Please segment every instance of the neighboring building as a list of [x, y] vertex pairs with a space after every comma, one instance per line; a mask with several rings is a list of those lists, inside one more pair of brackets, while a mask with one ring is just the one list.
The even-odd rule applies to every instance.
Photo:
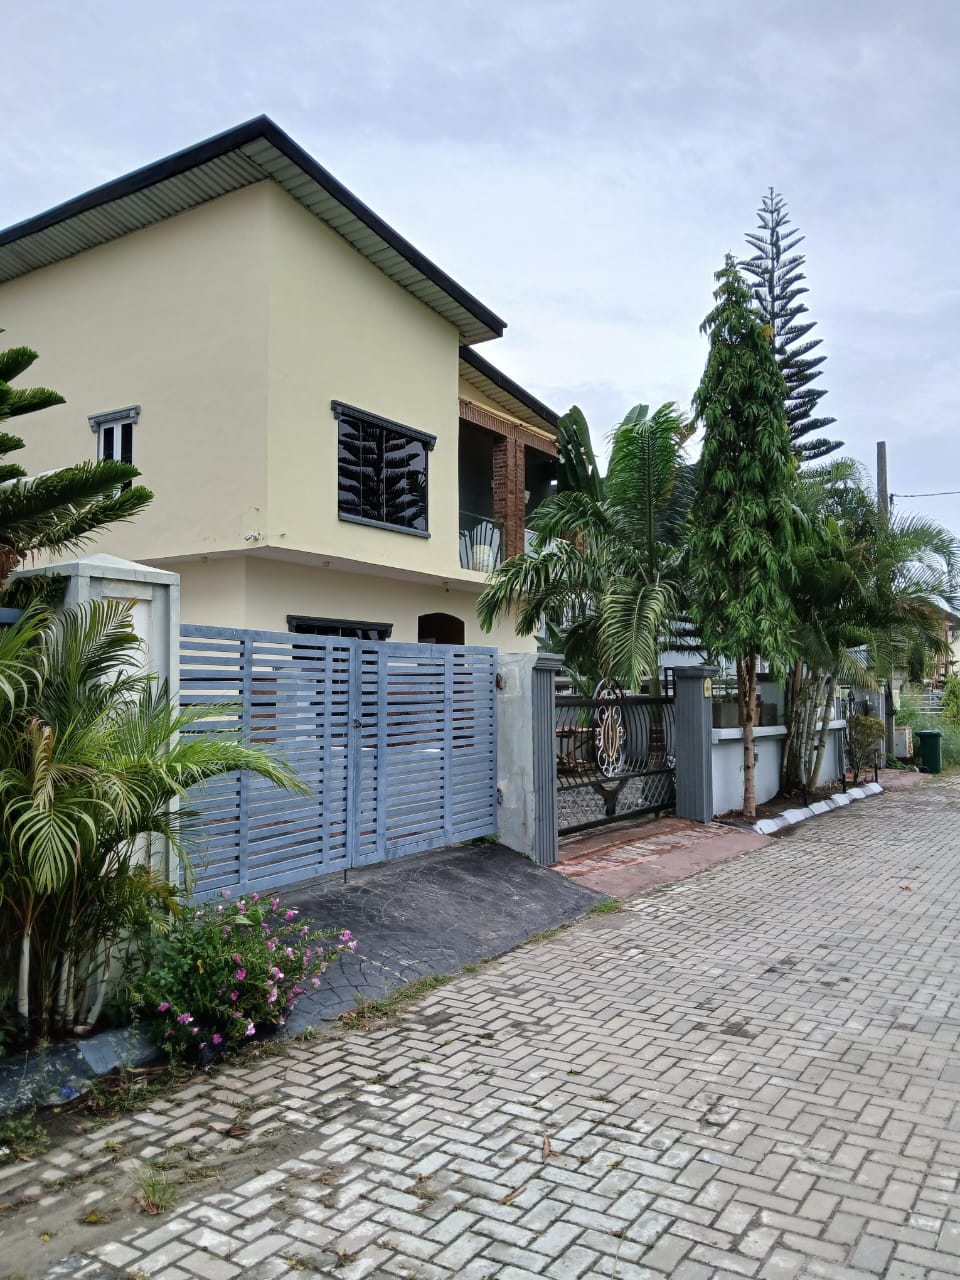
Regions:
[[180, 572], [184, 621], [263, 629], [533, 647], [515, 637], [506, 619], [488, 640], [476, 625], [475, 606], [486, 573], [503, 555], [523, 550], [525, 517], [549, 490], [555, 469], [557, 415], [475, 353], [474, 345], [503, 335], [504, 323], [363, 205], [268, 119], [261, 117], [0, 233], [0, 319], [4, 345], [29, 345], [41, 354], [30, 376], [64, 394], [67, 403], [24, 422], [24, 464], [31, 473], [98, 456], [130, 458], [157, 496], [150, 510], [99, 538], [95, 549]]
[[945, 642], [949, 647], [949, 653], [938, 658], [934, 683], [936, 688], [942, 688], [948, 676], [952, 674], [960, 674], [960, 616], [946, 611], [943, 625]]

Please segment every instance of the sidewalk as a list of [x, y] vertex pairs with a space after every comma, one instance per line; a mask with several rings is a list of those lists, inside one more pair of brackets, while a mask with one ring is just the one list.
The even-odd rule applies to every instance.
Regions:
[[717, 865], [769, 846], [772, 839], [754, 832], [717, 823], [701, 824], [674, 818], [663, 818], [629, 829], [603, 829], [561, 842], [560, 860], [555, 870], [569, 879], [606, 895], [626, 900], [663, 885], [681, 881]]
[[[66, 1134], [48, 1156], [0, 1169], [0, 1274], [88, 1279], [221, 1280], [330, 1276], [336, 1280], [667, 1280], [948, 1280], [960, 1276], [960, 842], [960, 777], [944, 777], [817, 818], [672, 888], [635, 898], [618, 912], [595, 915], [437, 988], [391, 1023], [329, 1034], [278, 1055], [239, 1060], [97, 1128]], [[132, 1198], [145, 1168], [175, 1181], [176, 1203], [155, 1218], [140, 1213]], [[706, 855], [681, 829], [669, 836], [677, 857]]]

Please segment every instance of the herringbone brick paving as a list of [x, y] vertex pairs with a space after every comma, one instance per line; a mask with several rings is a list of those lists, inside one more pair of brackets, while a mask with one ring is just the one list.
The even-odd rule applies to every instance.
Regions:
[[[960, 1276], [960, 969], [960, 779], [944, 779], [809, 821], [766, 849], [519, 950], [434, 992], [393, 1026], [297, 1045], [285, 1056], [231, 1067], [56, 1153], [37, 1167], [4, 1171], [0, 1200], [29, 1178], [41, 1199], [57, 1198], [56, 1180], [98, 1161], [105, 1137], [125, 1142], [138, 1159], [184, 1142], [226, 1158], [245, 1142], [261, 1142], [258, 1176], [185, 1197], [166, 1219], [147, 1219], [91, 1250], [89, 1276], [104, 1274], [97, 1261], [163, 1280], [287, 1275], [292, 1265], [322, 1275], [523, 1280], [745, 1277], [928, 1280]], [[241, 1100], [265, 1099], [248, 1139], [224, 1136]]]

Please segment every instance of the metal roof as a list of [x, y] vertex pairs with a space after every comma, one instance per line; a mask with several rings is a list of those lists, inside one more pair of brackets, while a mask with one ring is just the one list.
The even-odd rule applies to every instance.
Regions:
[[351, 193], [266, 116], [261, 116], [215, 137], [113, 181], [39, 215], [0, 232], [0, 283], [82, 252], [267, 178], [274, 180], [308, 210], [332, 228], [388, 276], [458, 328], [464, 345], [502, 336], [506, 323], [459, 285]]
[[460, 349], [460, 371], [463, 378], [483, 392], [488, 398], [519, 420], [542, 429], [546, 426], [555, 432], [558, 425], [559, 415], [532, 395], [471, 348], [465, 346]]

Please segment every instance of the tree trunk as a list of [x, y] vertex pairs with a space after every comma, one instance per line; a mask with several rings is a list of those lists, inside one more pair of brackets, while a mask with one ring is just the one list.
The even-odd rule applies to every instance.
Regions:
[[104, 949], [104, 961], [97, 980], [97, 989], [95, 1001], [87, 1016], [87, 1024], [92, 1027], [96, 1025], [101, 1013], [106, 993], [108, 989], [111, 963], [111, 951], [109, 946]]
[[822, 702], [822, 715], [814, 763], [811, 776], [813, 782], [818, 779], [822, 766], [829, 735], [829, 725], [832, 718], [830, 713], [835, 685], [835, 672], [826, 677], [824, 696]]
[[798, 719], [801, 709], [801, 701], [803, 674], [803, 662], [798, 660], [791, 670], [785, 685], [785, 721], [787, 732], [781, 766], [781, 788], [788, 791], [794, 783], [796, 775], [796, 746]]
[[29, 924], [24, 927], [21, 944], [21, 949], [18, 978], [18, 1013], [26, 1025], [29, 1021], [30, 1011], [30, 999], [29, 995], [30, 979], [31, 940], [32, 926]]
[[754, 756], [754, 725], [756, 710], [756, 671], [757, 657], [755, 652], [751, 652], [737, 662], [738, 698], [740, 721], [743, 738], [744, 779], [743, 796], [743, 817], [748, 822], [754, 822], [756, 817], [755, 765]]

